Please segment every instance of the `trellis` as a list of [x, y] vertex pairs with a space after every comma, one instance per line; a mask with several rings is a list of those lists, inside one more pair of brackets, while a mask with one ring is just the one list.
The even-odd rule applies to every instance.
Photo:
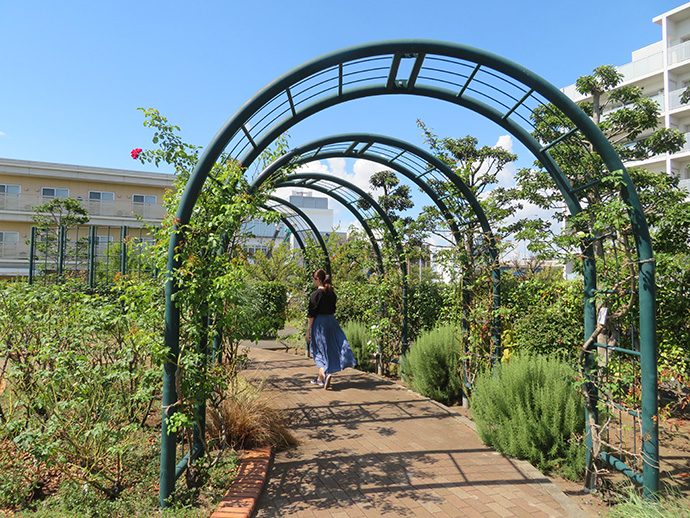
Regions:
[[[591, 367], [595, 347], [607, 348], [616, 354], [632, 353], [640, 358], [640, 372], [641, 408], [636, 411], [641, 419], [641, 466], [626, 464], [623, 457], [606, 452], [601, 457], [644, 485], [646, 495], [654, 494], [658, 487], [658, 448], [656, 343], [654, 267], [650, 236], [645, 217], [633, 184], [618, 155], [598, 128], [583, 111], [554, 86], [530, 71], [497, 55], [457, 44], [418, 40], [394, 40], [357, 46], [334, 52], [308, 62], [283, 75], [253, 97], [229, 119], [210, 144], [199, 161], [182, 196], [176, 218], [178, 228], [188, 223], [197, 199], [213, 165], [224, 152], [247, 168], [282, 133], [299, 122], [329, 107], [361, 98], [382, 95], [416, 95], [438, 99], [473, 111], [496, 123], [521, 142], [549, 173], [562, 195], [570, 214], [574, 216], [583, 212], [582, 200], [587, 192], [604, 187], [605, 178], [617, 173], [621, 183], [620, 195], [628, 208], [637, 254], [633, 266], [640, 277], [636, 292], [640, 308], [638, 325], [629, 349], [590, 341], [600, 329], [597, 325], [596, 298], [618, 296], [597, 288], [597, 271], [593, 242], [612, 243], [607, 236], [597, 236], [582, 243], [584, 288], [585, 338], [592, 345], [586, 352]], [[173, 491], [175, 467], [175, 435], [168, 432], [165, 417], [174, 410], [176, 398], [174, 382], [179, 343], [179, 312], [172, 300], [177, 288], [170, 280], [166, 288], [166, 344], [171, 354], [165, 366], [161, 472], [161, 506]], [[593, 170], [590, 178], [580, 179], [574, 174], [578, 164], [568, 163], [566, 158], [571, 150], [587, 150], [586, 140], [603, 161], [602, 170]], [[552, 136], [538, 128], [544, 113], [561, 120], [563, 127], [571, 128]], [[167, 270], [171, 273], [179, 266], [174, 254], [182, 235], [175, 231], [171, 237]], [[591, 448], [591, 433], [587, 435]], [[589, 394], [598, 397], [593, 389]]]

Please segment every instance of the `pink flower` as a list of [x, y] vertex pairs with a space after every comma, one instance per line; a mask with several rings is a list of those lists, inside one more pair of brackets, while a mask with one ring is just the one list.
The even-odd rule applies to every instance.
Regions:
[[142, 149], [140, 148], [136, 148], [131, 151], [131, 157], [136, 160], [139, 156], [142, 151]]

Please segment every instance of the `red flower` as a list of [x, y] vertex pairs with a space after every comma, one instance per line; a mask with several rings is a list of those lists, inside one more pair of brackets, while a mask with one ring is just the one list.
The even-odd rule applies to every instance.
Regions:
[[139, 155], [142, 151], [142, 149], [140, 148], [136, 148], [131, 151], [131, 157], [136, 160], [139, 156]]

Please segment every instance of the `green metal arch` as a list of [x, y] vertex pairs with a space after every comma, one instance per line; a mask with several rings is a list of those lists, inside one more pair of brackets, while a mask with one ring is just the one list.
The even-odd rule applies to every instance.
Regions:
[[[499, 124], [524, 144], [550, 173], [560, 190], [571, 213], [576, 214], [582, 210], [576, 193], [588, 186], [572, 186], [565, 172], [548, 151], [555, 146], [580, 145], [575, 130], [581, 132], [602, 158], [609, 171], [622, 171], [622, 199], [628, 204], [640, 265], [639, 299], [641, 308], [639, 325], [642, 371], [642, 425], [644, 468], [643, 482], [647, 495], [658, 490], [658, 453], [655, 290], [655, 269], [648, 226], [634, 186], [617, 153], [588, 116], [558, 89], [534, 73], [502, 57], [477, 49], [457, 44], [426, 40], [393, 40], [355, 46], [322, 56], [293, 69], [266, 87], [241, 107], [219, 131], [201, 157], [181, 198], [177, 214], [178, 227], [187, 223], [211, 167], [230, 143], [230, 155], [247, 167], [272, 140], [288, 128], [315, 113], [340, 103], [373, 95], [408, 94], [435, 98], [468, 108]], [[176, 398], [174, 383], [175, 363], [179, 350], [179, 312], [172, 301], [176, 288], [169, 280], [166, 286], [166, 318], [165, 343], [170, 351], [170, 359], [164, 366], [163, 407], [173, 409]], [[573, 130], [550, 142], [535, 139], [529, 132], [530, 103], [553, 105], [574, 126]], [[585, 332], [588, 338], [597, 326], [593, 300], [596, 274], [591, 248], [584, 248], [585, 297]], [[164, 423], [161, 475], [161, 505], [172, 490], [174, 467], [174, 435], [170, 441]], [[386, 60], [387, 73], [354, 79], [356, 67], [368, 60]], [[171, 237], [167, 269], [170, 273], [178, 267], [174, 252], [181, 236], [174, 232]], [[410, 73], [406, 77], [398, 76], [402, 59], [415, 59]], [[442, 77], [434, 77], [434, 67], [424, 67], [431, 60], [441, 71]]]
[[[496, 310], [500, 308], [500, 273], [499, 256], [494, 236], [487, 218], [481, 205], [474, 194], [460, 178], [442, 161], [427, 151], [404, 141], [383, 135], [352, 133], [320, 138], [292, 149], [267, 166], [251, 183], [251, 189], [255, 189], [278, 174], [282, 167], [300, 165], [316, 160], [340, 157], [366, 159], [396, 170], [412, 181], [426, 193], [439, 208], [446, 219], [456, 239], [459, 244], [459, 231], [453, 214], [422, 177], [432, 171], [428, 168], [423, 175], [417, 175], [404, 161], [407, 154], [419, 159], [438, 171], [460, 191], [473, 210], [489, 243], [489, 251], [492, 267], [493, 305]], [[499, 312], [494, 315], [492, 339], [495, 358], [500, 357], [500, 332], [501, 324]], [[385, 159], [373, 145], [388, 146], [396, 151], [395, 159]], [[328, 149], [332, 144], [349, 144], [344, 151]]]
[[[287, 207], [294, 212], [307, 224], [319, 245], [323, 253], [327, 272], [331, 276], [331, 267], [330, 258], [327, 247], [317, 227], [304, 211], [292, 203], [279, 197], [270, 195], [267, 199]], [[292, 232], [299, 244], [300, 248], [305, 252], [306, 246], [301, 237], [298, 230], [294, 227], [287, 217], [281, 215], [281, 219]], [[275, 211], [275, 209], [264, 205], [265, 210]]]

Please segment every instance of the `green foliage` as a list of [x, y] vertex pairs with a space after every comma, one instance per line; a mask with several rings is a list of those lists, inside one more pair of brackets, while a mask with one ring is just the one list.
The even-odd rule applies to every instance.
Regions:
[[38, 227], [43, 229], [52, 227], [56, 229], [62, 226], [70, 227], [87, 223], [89, 221], [88, 212], [81, 204], [78, 200], [71, 198], [55, 198], [48, 202], [34, 207], [35, 214], [32, 215], [32, 219]]
[[659, 498], [655, 500], [644, 500], [633, 487], [628, 493], [626, 501], [616, 505], [606, 516], [606, 518], [690, 518], [690, 501], [681, 494], [676, 494], [673, 492], [665, 494], [662, 492]]
[[[143, 431], [160, 390], [161, 373], [159, 366], [165, 352], [162, 346], [162, 312], [159, 289], [154, 286], [120, 284], [108, 292], [92, 295], [80, 293], [70, 284], [31, 287], [21, 283], [7, 283], [0, 288], [0, 358], [5, 359], [3, 368], [8, 387], [1, 400], [0, 415], [4, 424], [0, 439], [11, 440], [18, 450], [38, 464], [43, 464], [64, 478], [109, 498], [116, 498], [135, 482], [129, 467], [138, 461]], [[38, 487], [45, 482], [25, 471], [28, 486]], [[0, 501], [8, 503], [7, 487], [0, 488]]]
[[336, 318], [341, 324], [346, 324], [350, 322], [362, 322], [366, 325], [372, 325], [376, 322], [370, 320], [364, 321], [362, 320], [365, 308], [378, 307], [378, 302], [375, 291], [374, 286], [365, 282], [355, 281], [346, 281], [338, 283], [335, 287], [338, 298], [336, 310]]
[[504, 454], [528, 461], [542, 470], [555, 470], [569, 478], [578, 479], [584, 474], [586, 451], [581, 441], [585, 427], [585, 406], [576, 381], [574, 370], [560, 360], [543, 356], [517, 355], [507, 363], [502, 363], [493, 373], [487, 372], [476, 379], [471, 399], [474, 419], [483, 442]]
[[463, 377], [461, 371], [461, 346], [458, 338], [459, 330], [452, 326], [443, 326], [424, 332], [415, 340], [403, 361], [403, 378], [416, 392], [447, 405], [458, 403], [462, 400], [463, 388]]
[[555, 279], [547, 272], [520, 279], [506, 271], [503, 278], [502, 294], [504, 329], [514, 330], [512, 346], [517, 350], [535, 354], [549, 354], [558, 353], [572, 360], [577, 359], [584, 338], [583, 319], [582, 288], [581, 282]]
[[[152, 252], [160, 271], [165, 271], [171, 235], [176, 237], [175, 259], [177, 266], [170, 279], [176, 290], [174, 302], [180, 313], [180, 341], [179, 356], [167, 359], [178, 366], [177, 380], [178, 402], [170, 412], [168, 419], [169, 429], [172, 433], [181, 433], [191, 448], [193, 423], [198, 420], [197, 407], [208, 401], [211, 408], [218, 408], [247, 356], [239, 351], [240, 340], [258, 338], [265, 330], [264, 321], [269, 327], [279, 325], [278, 318], [284, 319], [284, 302], [271, 296], [269, 302], [279, 313], [263, 313], [263, 318], [257, 318], [256, 301], [249, 298], [251, 276], [243, 245], [247, 237], [245, 230], [247, 223], [257, 218], [269, 222], [277, 221], [279, 214], [261, 212], [260, 208], [266, 199], [266, 192], [251, 190], [243, 168], [228, 156], [222, 156], [210, 171], [210, 178], [202, 187], [188, 223], [169, 216], [156, 231], [157, 240]], [[137, 156], [142, 162], [167, 163], [175, 167], [177, 179], [174, 189], [166, 194], [164, 201], [167, 214], [175, 214], [188, 180], [197, 160], [199, 148], [182, 142], [178, 134], [180, 128], [171, 124], [155, 110], [143, 110], [145, 118], [144, 125], [154, 130], [153, 142], [158, 149], [141, 151]], [[209, 344], [216, 342], [216, 354], [224, 363], [209, 362]], [[268, 154], [279, 153], [287, 143], [281, 137]]]
[[372, 361], [372, 356], [376, 351], [376, 345], [373, 341], [370, 334], [370, 330], [365, 324], [352, 320], [342, 326], [344, 332], [354, 354], [357, 364], [357, 369], [372, 373], [375, 369], [375, 365]]
[[408, 335], [409, 339], [413, 339], [422, 332], [432, 329], [436, 325], [440, 315], [444, 300], [443, 293], [443, 285], [433, 282], [424, 281], [420, 282], [410, 282], [408, 285]]
[[263, 282], [252, 282], [249, 286], [249, 292], [254, 311], [254, 318], [258, 324], [262, 326], [262, 334], [266, 335], [275, 336], [279, 330], [285, 327], [287, 311], [287, 287], [285, 282], [275, 281], [265, 281]]

